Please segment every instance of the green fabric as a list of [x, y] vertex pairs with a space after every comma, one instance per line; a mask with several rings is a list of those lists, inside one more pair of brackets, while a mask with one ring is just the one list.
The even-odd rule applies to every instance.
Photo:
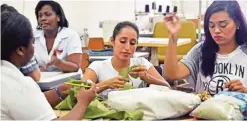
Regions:
[[[134, 70], [134, 68], [140, 66], [138, 65], [134, 65], [127, 68], [123, 69], [119, 72], [119, 76], [120, 75], [123, 77], [127, 78], [129, 73], [130, 72], [134, 72], [133, 68]], [[139, 77], [132, 77], [136, 79], [137, 78]]]
[[[84, 116], [85, 119], [95, 119], [102, 118], [107, 119], [126, 120], [141, 120], [144, 114], [145, 113], [141, 110], [129, 111], [116, 111], [106, 106], [107, 101], [101, 101], [101, 102], [98, 100], [102, 100], [98, 95], [89, 105], [87, 108], [85, 113]], [[77, 100], [76, 96], [78, 91], [80, 90], [81, 86], [78, 86], [72, 85], [73, 87], [73, 89], [71, 89], [68, 96], [61, 102], [55, 107], [55, 109], [60, 110], [70, 110], [74, 107], [77, 102]], [[69, 82], [73, 84], [78, 84], [80, 85], [80, 81], [82, 84], [82, 81], [70, 80]], [[127, 85], [126, 83], [126, 89], [130, 87], [132, 85]], [[69, 84], [68, 82], [67, 84]]]
[[[140, 66], [138, 65], [134, 65], [127, 68], [123, 69], [119, 72], [120, 77], [121, 76], [127, 78], [129, 75], [128, 76], [129, 72], [133, 72], [133, 68]], [[125, 83], [124, 87], [122, 88], [117, 89], [120, 91], [124, 90], [135, 89], [133, 86], [128, 83]], [[139, 77], [132, 77], [136, 79]]]
[[124, 68], [126, 69], [122, 69], [119, 73], [119, 75], [125, 78], [129, 77], [128, 76], [129, 70], [129, 68]]
[[134, 87], [128, 83], [125, 83], [124, 87], [122, 88], [117, 89], [120, 91], [132, 89], [135, 89], [135, 87]]
[[54, 108], [56, 109], [71, 110], [75, 105], [77, 102], [77, 98], [75, 96], [74, 90], [70, 90], [69, 95], [61, 102]]
[[82, 82], [81, 80], [69, 79], [69, 81], [65, 82], [65, 84], [74, 86], [83, 87], [87, 89], [90, 88], [90, 84], [86, 82]]
[[102, 103], [97, 100], [95, 100], [91, 102], [86, 111], [84, 117], [86, 119], [94, 119], [101, 118], [108, 119], [125, 120], [138, 120], [142, 119], [142, 118], [144, 114], [142, 110], [128, 111], [120, 111], [118, 112], [112, 109], [108, 108]]

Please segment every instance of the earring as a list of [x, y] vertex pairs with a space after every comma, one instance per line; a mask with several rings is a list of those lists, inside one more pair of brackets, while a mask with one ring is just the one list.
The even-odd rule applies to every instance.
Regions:
[[239, 29], [239, 26], [236, 28]]

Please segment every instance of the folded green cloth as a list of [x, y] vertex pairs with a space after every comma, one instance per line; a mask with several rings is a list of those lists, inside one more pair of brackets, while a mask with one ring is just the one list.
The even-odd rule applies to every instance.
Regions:
[[[84, 116], [85, 119], [95, 119], [102, 118], [106, 119], [125, 120], [141, 120], [144, 114], [145, 113], [141, 110], [129, 111], [116, 111], [106, 106], [106, 103], [103, 103], [108, 101], [105, 101], [99, 102], [100, 98], [97, 96], [89, 105], [87, 108], [85, 113]], [[61, 102], [55, 107], [55, 109], [60, 110], [70, 110], [74, 107], [77, 102], [77, 100], [76, 96], [81, 87], [79, 86], [73, 86], [73, 89], [71, 89], [68, 96]], [[80, 84], [81, 81], [70, 80], [69, 82], [71, 82], [75, 84]]]
[[[136, 67], [140, 65], [134, 65], [127, 68], [123, 69], [119, 72], [120, 77], [121, 76], [127, 78], [129, 76], [129, 72], [132, 72], [134, 70], [132, 69]], [[125, 83], [124, 87], [122, 88], [117, 89], [120, 91], [124, 90], [135, 89], [135, 87], [134, 87], [128, 83]], [[137, 78], [139, 77], [132, 77], [136, 79]]]
[[95, 100], [91, 102], [86, 111], [84, 117], [86, 119], [93, 119], [102, 118], [107, 119], [124, 120], [138, 120], [142, 119], [142, 118], [144, 114], [142, 110], [128, 111], [119, 111], [119, 112], [112, 109], [108, 108], [103, 104], [97, 100]]
[[[133, 71], [134, 68], [140, 66], [138, 65], [134, 65], [127, 68], [123, 69], [119, 72], [119, 76], [120, 75], [123, 77], [127, 78], [129, 73], [129, 72], [133, 72], [134, 70]], [[139, 77], [132, 77], [136, 79], [137, 78]]]
[[125, 83], [124, 87], [122, 88], [117, 89], [120, 91], [124, 90], [135, 89], [135, 87], [134, 87], [128, 83]]

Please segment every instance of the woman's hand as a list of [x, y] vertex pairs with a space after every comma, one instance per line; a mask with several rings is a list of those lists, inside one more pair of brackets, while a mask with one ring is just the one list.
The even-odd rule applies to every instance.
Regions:
[[91, 86], [92, 87], [88, 90], [87, 90], [83, 88], [82, 87], [78, 93], [77, 92], [77, 97], [78, 103], [80, 103], [86, 105], [86, 106], [89, 105], [90, 102], [95, 98], [96, 94], [96, 85], [92, 82], [90, 82]]
[[169, 13], [169, 14], [165, 16], [164, 21], [165, 24], [171, 36], [173, 36], [178, 37], [180, 28], [181, 28], [180, 22], [179, 18], [174, 14], [176, 13]]
[[130, 76], [136, 78], [136, 77], [140, 77], [141, 79], [145, 81], [147, 79], [148, 73], [148, 72], [145, 66], [144, 65], [140, 65], [136, 67], [134, 67], [131, 71], [130, 73], [129, 71]]
[[115, 77], [108, 80], [103, 81], [102, 84], [103, 82], [105, 86], [109, 89], [114, 89], [123, 88], [126, 81], [127, 82], [130, 80], [127, 78], [123, 78], [125, 77], [117, 76], [119, 77]]
[[247, 88], [245, 87], [244, 87], [243, 83], [239, 80], [233, 80], [229, 82], [224, 85], [231, 91], [235, 91], [245, 93], [247, 93]]
[[58, 50], [54, 50], [54, 52], [51, 57], [49, 61], [46, 65], [41, 67], [40, 70], [42, 71], [46, 70], [49, 66], [55, 65], [61, 62], [63, 60], [58, 59], [57, 56], [56, 51]]
[[48, 62], [46, 66], [49, 67], [47, 66], [55, 65], [61, 61], [62, 60], [58, 59], [56, 53], [55, 55], [55, 51], [54, 53], [51, 57], [50, 61]]

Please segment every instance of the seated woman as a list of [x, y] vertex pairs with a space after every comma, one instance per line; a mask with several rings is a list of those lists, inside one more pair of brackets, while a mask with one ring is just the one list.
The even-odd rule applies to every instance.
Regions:
[[229, 1], [214, 1], [209, 7], [206, 12], [204, 22], [205, 40], [193, 47], [187, 55], [180, 61], [177, 60], [177, 56], [176, 52], [178, 36], [180, 25], [178, 17], [172, 13], [165, 17], [165, 23], [170, 34], [170, 38], [167, 53], [166, 60], [164, 63], [165, 75], [168, 79], [173, 80], [182, 79], [190, 75], [193, 77], [193, 80], [188, 80], [191, 86], [195, 88], [195, 92], [199, 93], [203, 91], [208, 91], [212, 95], [217, 94], [218, 92], [226, 90], [247, 93], [247, 41], [246, 37], [247, 33], [247, 23], [245, 18], [237, 1], [233, 0]]
[[[40, 70], [36, 61], [35, 57], [34, 57], [24, 66], [20, 67], [20, 71], [26, 76], [28, 76], [32, 77], [34, 81], [39, 81], [40, 79]], [[1, 7], [1, 13], [12, 12], [18, 12], [15, 8], [6, 4], [2, 4]]]
[[127, 68], [134, 65], [138, 65], [140, 66], [134, 68], [134, 72], [132, 72], [128, 73], [133, 77], [137, 77], [136, 76], [140, 77], [141, 80], [134, 80], [132, 77], [130, 80], [132, 80], [133, 86], [137, 88], [144, 87], [148, 84], [155, 84], [159, 85], [168, 86], [169, 88], [169, 85], [164, 79], [156, 70], [152, 64], [147, 60], [143, 58], [131, 58], [133, 55], [137, 47], [139, 35], [139, 31], [136, 25], [130, 22], [125, 21], [127, 22], [122, 22], [117, 24], [115, 28], [114, 27], [113, 35], [111, 38], [111, 40], [113, 48], [113, 57], [109, 59], [102, 61], [95, 61], [91, 64], [89, 66], [86, 70], [83, 76], [83, 80], [85, 80], [89, 79], [96, 83], [99, 88], [98, 88], [97, 92], [99, 92], [104, 91], [103, 95], [107, 95], [108, 91], [103, 90], [112, 89], [122, 88], [125, 82], [129, 81], [129, 79], [128, 78], [121, 77], [119, 76], [119, 72], [123, 69]]
[[[1, 76], [1, 119], [6, 120], [52, 120], [58, 118], [42, 92], [36, 83], [30, 77], [26, 77], [20, 72], [19, 67], [23, 66], [29, 62], [33, 56], [34, 52], [34, 39], [32, 31], [31, 25], [27, 18], [21, 14], [17, 12], [6, 12], [1, 14]], [[77, 98], [78, 102], [70, 112], [70, 113], [65, 116], [60, 118], [60, 120], [81, 120], [89, 104], [94, 98], [96, 95], [96, 88], [95, 84], [92, 84], [92, 87], [88, 90], [81, 89], [77, 94]], [[53, 98], [56, 98], [54, 94]]]
[[39, 1], [35, 9], [35, 13], [37, 20], [38, 25], [37, 29], [34, 33], [35, 39], [35, 56], [42, 71], [56, 71], [71, 72], [75, 72], [79, 70], [80, 68], [82, 55], [82, 51], [80, 39], [79, 35], [74, 31], [68, 28], [68, 22], [63, 11], [62, 7], [57, 2], [53, 1]]

